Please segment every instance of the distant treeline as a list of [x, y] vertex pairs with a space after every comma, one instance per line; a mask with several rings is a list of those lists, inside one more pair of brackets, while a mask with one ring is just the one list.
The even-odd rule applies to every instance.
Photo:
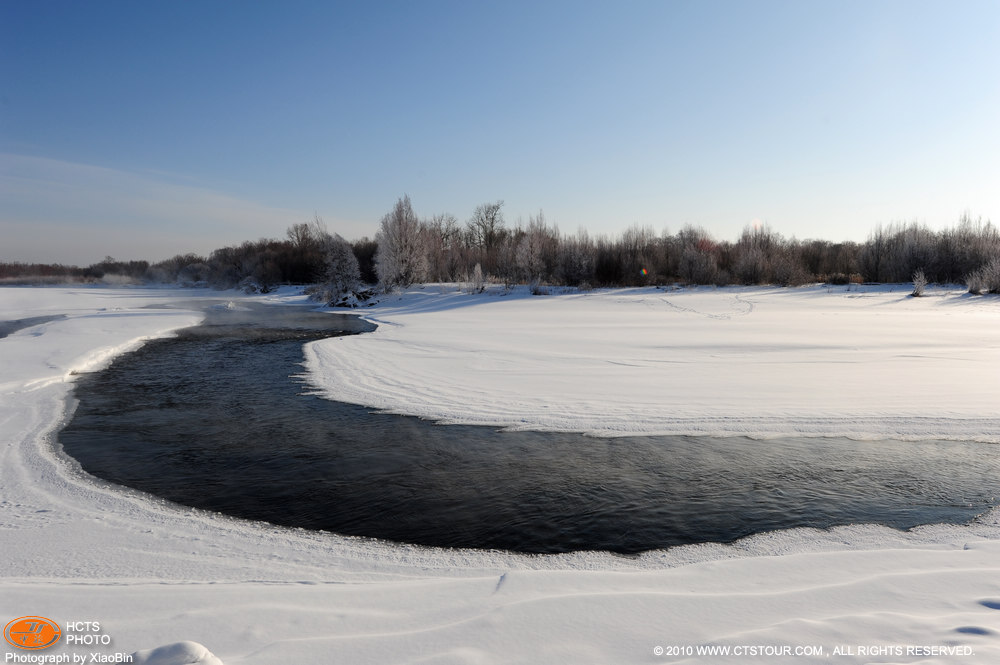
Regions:
[[0, 262], [0, 285], [8, 284], [43, 284], [112, 282], [119, 283], [135, 283], [149, 281], [150, 262], [146, 261], [119, 261], [107, 256], [103, 261], [84, 268], [59, 264], [49, 264], [14, 262]]
[[767, 226], [748, 226], [735, 241], [715, 239], [701, 227], [687, 226], [675, 233], [658, 233], [650, 227], [634, 226], [615, 237], [591, 235], [584, 231], [566, 235], [547, 223], [542, 213], [511, 225], [503, 218], [503, 201], [480, 205], [464, 224], [448, 214], [419, 219], [405, 196], [384, 216], [377, 236], [349, 242], [327, 231], [319, 219], [290, 226], [284, 239], [264, 239], [216, 249], [207, 258], [190, 253], [152, 264], [145, 261], [116, 261], [110, 257], [86, 268], [0, 262], [0, 283], [27, 281], [85, 281], [158, 283], [266, 290], [281, 284], [319, 284], [321, 297], [334, 300], [359, 289], [361, 284], [390, 288], [423, 282], [460, 282], [483, 286], [488, 283], [591, 287], [636, 286], [671, 283], [726, 285], [887, 282], [910, 282], [919, 271], [928, 282], [966, 284], [973, 293], [1000, 292], [1000, 233], [990, 222], [963, 215], [953, 227], [937, 232], [919, 223], [878, 226], [863, 243], [787, 238]]

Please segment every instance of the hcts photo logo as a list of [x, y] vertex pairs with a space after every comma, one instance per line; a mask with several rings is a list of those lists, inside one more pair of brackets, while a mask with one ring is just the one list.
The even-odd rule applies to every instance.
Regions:
[[4, 627], [4, 639], [11, 645], [19, 649], [30, 650], [38, 650], [45, 649], [57, 643], [61, 637], [62, 631], [56, 622], [41, 616], [26, 616], [12, 620]]

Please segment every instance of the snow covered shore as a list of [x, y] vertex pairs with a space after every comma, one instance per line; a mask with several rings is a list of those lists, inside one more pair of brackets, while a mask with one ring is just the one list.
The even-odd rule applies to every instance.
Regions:
[[[734, 544], [685, 547], [628, 558], [592, 552], [549, 557], [425, 549], [249, 523], [179, 507], [84, 476], [51, 445], [65, 415], [74, 373], [96, 369], [120, 352], [199, 320], [196, 311], [145, 307], [215, 297], [188, 291], [62, 288], [0, 288], [0, 320], [67, 314], [0, 339], [0, 620], [36, 615], [64, 623], [96, 621], [112, 643], [101, 654], [143, 652], [137, 663], [402, 663], [1000, 663], [1000, 515], [995, 511], [970, 526], [928, 526], [905, 533], [870, 525], [764, 534]], [[466, 294], [429, 286], [386, 301], [363, 313], [381, 326], [375, 334], [310, 344], [309, 375], [325, 395], [435, 419], [616, 434], [652, 431], [748, 433], [761, 437], [784, 433], [921, 436], [1000, 440], [1000, 428], [989, 417], [1000, 393], [1000, 302], [941, 290], [916, 301], [897, 291], [728, 289], [665, 292], [648, 289], [541, 298]], [[96, 649], [64, 642], [44, 653], [90, 654]]]
[[969, 296], [962, 290], [935, 289], [922, 298], [911, 298], [906, 286], [887, 286], [663, 290], [653, 289], [618, 290], [534, 298], [526, 293], [473, 295], [427, 287], [385, 301], [365, 317], [381, 325], [372, 336], [315, 342], [306, 349], [312, 381], [327, 398], [440, 421], [517, 428], [583, 431], [606, 436], [640, 434], [744, 435], [760, 438], [788, 435], [1000, 441], [1000, 417], [995, 408], [1000, 389], [1000, 301]]

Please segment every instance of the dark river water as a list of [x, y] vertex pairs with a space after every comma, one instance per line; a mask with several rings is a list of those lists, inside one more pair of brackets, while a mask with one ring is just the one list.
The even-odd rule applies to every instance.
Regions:
[[633, 553], [687, 543], [732, 541], [748, 534], [791, 527], [875, 523], [904, 528], [926, 523], [967, 521], [996, 504], [1000, 464], [996, 445], [954, 442], [860, 442], [843, 439], [791, 439], [756, 441], [739, 438], [639, 437], [604, 439], [568, 433], [502, 432], [479, 426], [437, 425], [414, 418], [381, 414], [314, 396], [300, 377], [303, 343], [312, 339], [363, 332], [373, 327], [353, 317], [312, 312], [298, 307], [258, 306], [242, 312], [215, 307], [204, 325], [181, 332], [177, 338], [154, 341], [116, 360], [108, 369], [79, 377], [75, 391], [79, 404], [58, 441], [90, 474], [191, 506], [278, 524], [434, 546], [488, 548], [540, 553], [593, 550]]

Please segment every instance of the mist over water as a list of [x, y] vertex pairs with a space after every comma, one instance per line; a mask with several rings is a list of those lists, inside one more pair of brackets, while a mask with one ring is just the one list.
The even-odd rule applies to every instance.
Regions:
[[540, 553], [591, 550], [631, 553], [689, 543], [730, 541], [757, 532], [801, 526], [819, 527], [868, 522], [903, 528], [934, 522], [965, 522], [995, 505], [1000, 467], [994, 445], [968, 443], [788, 439], [759, 441], [737, 438], [660, 437], [595, 438], [573, 433], [499, 432], [486, 427], [439, 425], [408, 417], [371, 413], [363, 407], [332, 402], [311, 394], [300, 378], [303, 342], [370, 330], [374, 327], [354, 318], [283, 306], [214, 307], [204, 325], [182, 331], [177, 338], [154, 341], [116, 360], [107, 370], [79, 377], [75, 393], [79, 403], [59, 442], [91, 474], [187, 505], [271, 523], [434, 546], [488, 548]]

